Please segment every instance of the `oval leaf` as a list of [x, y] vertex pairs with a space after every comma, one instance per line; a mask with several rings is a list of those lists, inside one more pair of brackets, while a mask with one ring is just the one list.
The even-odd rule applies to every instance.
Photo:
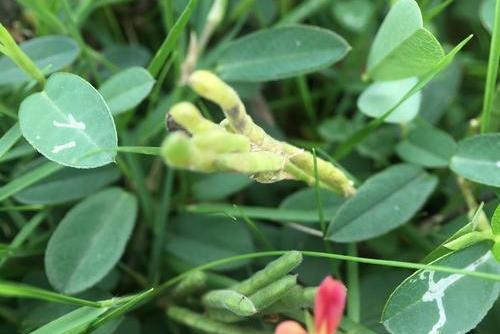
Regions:
[[[370, 85], [360, 96], [357, 104], [360, 111], [369, 116], [375, 118], [380, 117], [393, 108], [399, 103], [418, 82], [418, 78], [411, 78], [402, 80], [383, 82], [376, 82]], [[416, 117], [420, 108], [422, 92], [417, 92], [407, 99], [393, 111], [385, 120], [385, 122], [392, 123], [407, 123]]]
[[132, 109], [141, 103], [149, 94], [154, 85], [155, 81], [154, 79], [148, 71], [141, 67], [132, 67], [116, 74], [103, 83], [99, 90], [109, 107], [112, 114], [116, 115]]
[[107, 166], [95, 169], [88, 170], [65, 168], [25, 189], [14, 196], [17, 201], [27, 204], [37, 204], [50, 205], [59, 204], [89, 196], [104, 187], [118, 180], [120, 176], [118, 169], [114, 166]]
[[[382, 318], [383, 324], [390, 333], [405, 334], [426, 334], [430, 333], [449, 334], [458, 334], [467, 333], [477, 325], [490, 309], [497, 298], [500, 290], [500, 285], [494, 281], [456, 274], [441, 273], [425, 270], [420, 270], [408, 278], [393, 292], [386, 305]], [[500, 266], [492, 257], [487, 243], [482, 243], [443, 257], [433, 262], [433, 265], [456, 268], [472, 271], [476, 270], [481, 272], [500, 273]]]
[[316, 27], [299, 25], [280, 27], [259, 31], [229, 43], [219, 59], [217, 70], [223, 79], [231, 81], [260, 81], [277, 80], [315, 71], [329, 66], [343, 58], [351, 48], [342, 37], [331, 31]]
[[122, 255], [133, 228], [137, 212], [137, 206], [136, 199], [128, 193], [118, 188], [111, 188], [100, 192], [84, 200], [70, 210], [59, 224], [50, 239], [45, 254], [45, 266], [47, 276], [52, 286], [63, 293], [74, 294], [82, 291], [98, 283], [114, 266]]
[[471, 137], [459, 142], [457, 151], [452, 158], [450, 168], [456, 173], [472, 181], [483, 184], [496, 187], [500, 187], [500, 134], [486, 134]]
[[434, 68], [444, 56], [444, 51], [439, 43], [433, 35], [427, 30], [423, 28], [423, 21], [421, 13], [417, 3], [413, 0], [398, 0], [390, 11], [383, 22], [376, 36], [368, 57], [367, 75], [376, 80], [396, 80], [421, 75]]
[[[35, 38], [20, 44], [21, 49], [28, 55], [38, 68], [42, 69], [45, 74], [49, 74], [57, 71], [72, 63], [78, 56], [80, 51], [75, 41], [68, 37], [55, 35]], [[3, 73], [0, 77], [0, 85], [13, 84], [17, 84], [29, 81], [31, 78], [13, 62], [5, 56], [0, 58], [0, 73]]]
[[20, 124], [23, 135], [32, 146], [47, 158], [63, 165], [78, 168], [93, 168], [105, 165], [114, 161], [117, 145], [117, 135], [114, 122], [108, 107], [100, 94], [86, 81], [78, 76], [67, 73], [56, 73], [49, 78], [44, 91], [33, 94], [24, 100], [20, 107], [19, 116]]
[[407, 222], [421, 207], [433, 191], [437, 183], [437, 177], [428, 174], [420, 168], [412, 165], [402, 164], [392, 167], [372, 177], [361, 186], [355, 196], [346, 202], [339, 210], [329, 227], [327, 234], [328, 239], [338, 242], [354, 242], [369, 239], [383, 234]]
[[438, 129], [428, 125], [420, 125], [412, 129], [405, 140], [397, 145], [396, 150], [399, 156], [405, 161], [426, 167], [447, 167], [457, 147], [457, 145], [451, 136], [444, 132]]

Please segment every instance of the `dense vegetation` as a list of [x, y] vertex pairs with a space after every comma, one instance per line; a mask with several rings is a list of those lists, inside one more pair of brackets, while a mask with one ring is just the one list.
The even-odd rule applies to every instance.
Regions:
[[300, 333], [331, 334], [341, 319], [337, 333], [451, 334], [466, 333], [496, 334], [500, 325], [500, 208], [500, 88], [497, 83], [500, 54], [500, 0], [157, 0], [4, 0], [0, 7], [0, 333], [74, 333], [209, 333], [232, 334], [275, 333]]

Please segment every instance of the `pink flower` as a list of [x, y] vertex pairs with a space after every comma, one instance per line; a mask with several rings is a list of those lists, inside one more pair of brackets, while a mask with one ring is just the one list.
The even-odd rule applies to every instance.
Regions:
[[300, 324], [294, 321], [289, 320], [283, 322], [279, 324], [275, 331], [275, 334], [307, 334], [307, 333]]
[[321, 284], [316, 295], [315, 302], [315, 324], [316, 334], [334, 334], [339, 326], [343, 314], [346, 301], [346, 289], [342, 282], [335, 280], [330, 277], [326, 277]]
[[[346, 289], [343, 283], [330, 277], [326, 277], [321, 284], [316, 294], [314, 311], [315, 327], [315, 334], [335, 334], [343, 315], [346, 301]], [[294, 321], [284, 321], [276, 329], [275, 334], [307, 334], [300, 324]]]

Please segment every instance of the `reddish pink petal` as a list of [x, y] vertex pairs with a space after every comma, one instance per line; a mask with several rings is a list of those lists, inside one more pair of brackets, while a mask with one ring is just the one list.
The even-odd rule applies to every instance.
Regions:
[[300, 324], [294, 321], [285, 321], [279, 324], [275, 331], [275, 334], [307, 334], [307, 333]]
[[336, 331], [342, 318], [346, 301], [346, 289], [342, 282], [335, 280], [330, 277], [326, 277], [321, 284], [317, 292], [315, 302], [315, 322], [316, 334], [334, 334]]

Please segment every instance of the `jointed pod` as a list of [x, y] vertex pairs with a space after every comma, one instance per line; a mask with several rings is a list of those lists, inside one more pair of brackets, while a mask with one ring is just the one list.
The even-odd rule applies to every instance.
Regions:
[[[273, 138], [257, 125], [247, 113], [244, 105], [235, 90], [209, 71], [200, 70], [193, 73], [188, 80], [189, 84], [196, 93], [220, 106], [226, 117], [219, 125], [204, 118], [196, 107], [188, 102], [181, 102], [172, 107], [167, 116], [167, 123], [172, 132], [165, 141], [162, 147], [162, 154], [167, 163], [172, 166], [200, 172], [208, 172], [227, 171], [247, 174], [259, 182], [268, 183], [288, 179], [302, 180], [310, 185], [315, 185], [314, 156], [309, 152]], [[356, 193], [352, 181], [339, 169], [330, 163], [316, 157], [318, 182], [321, 187], [335, 191], [347, 197]]]

